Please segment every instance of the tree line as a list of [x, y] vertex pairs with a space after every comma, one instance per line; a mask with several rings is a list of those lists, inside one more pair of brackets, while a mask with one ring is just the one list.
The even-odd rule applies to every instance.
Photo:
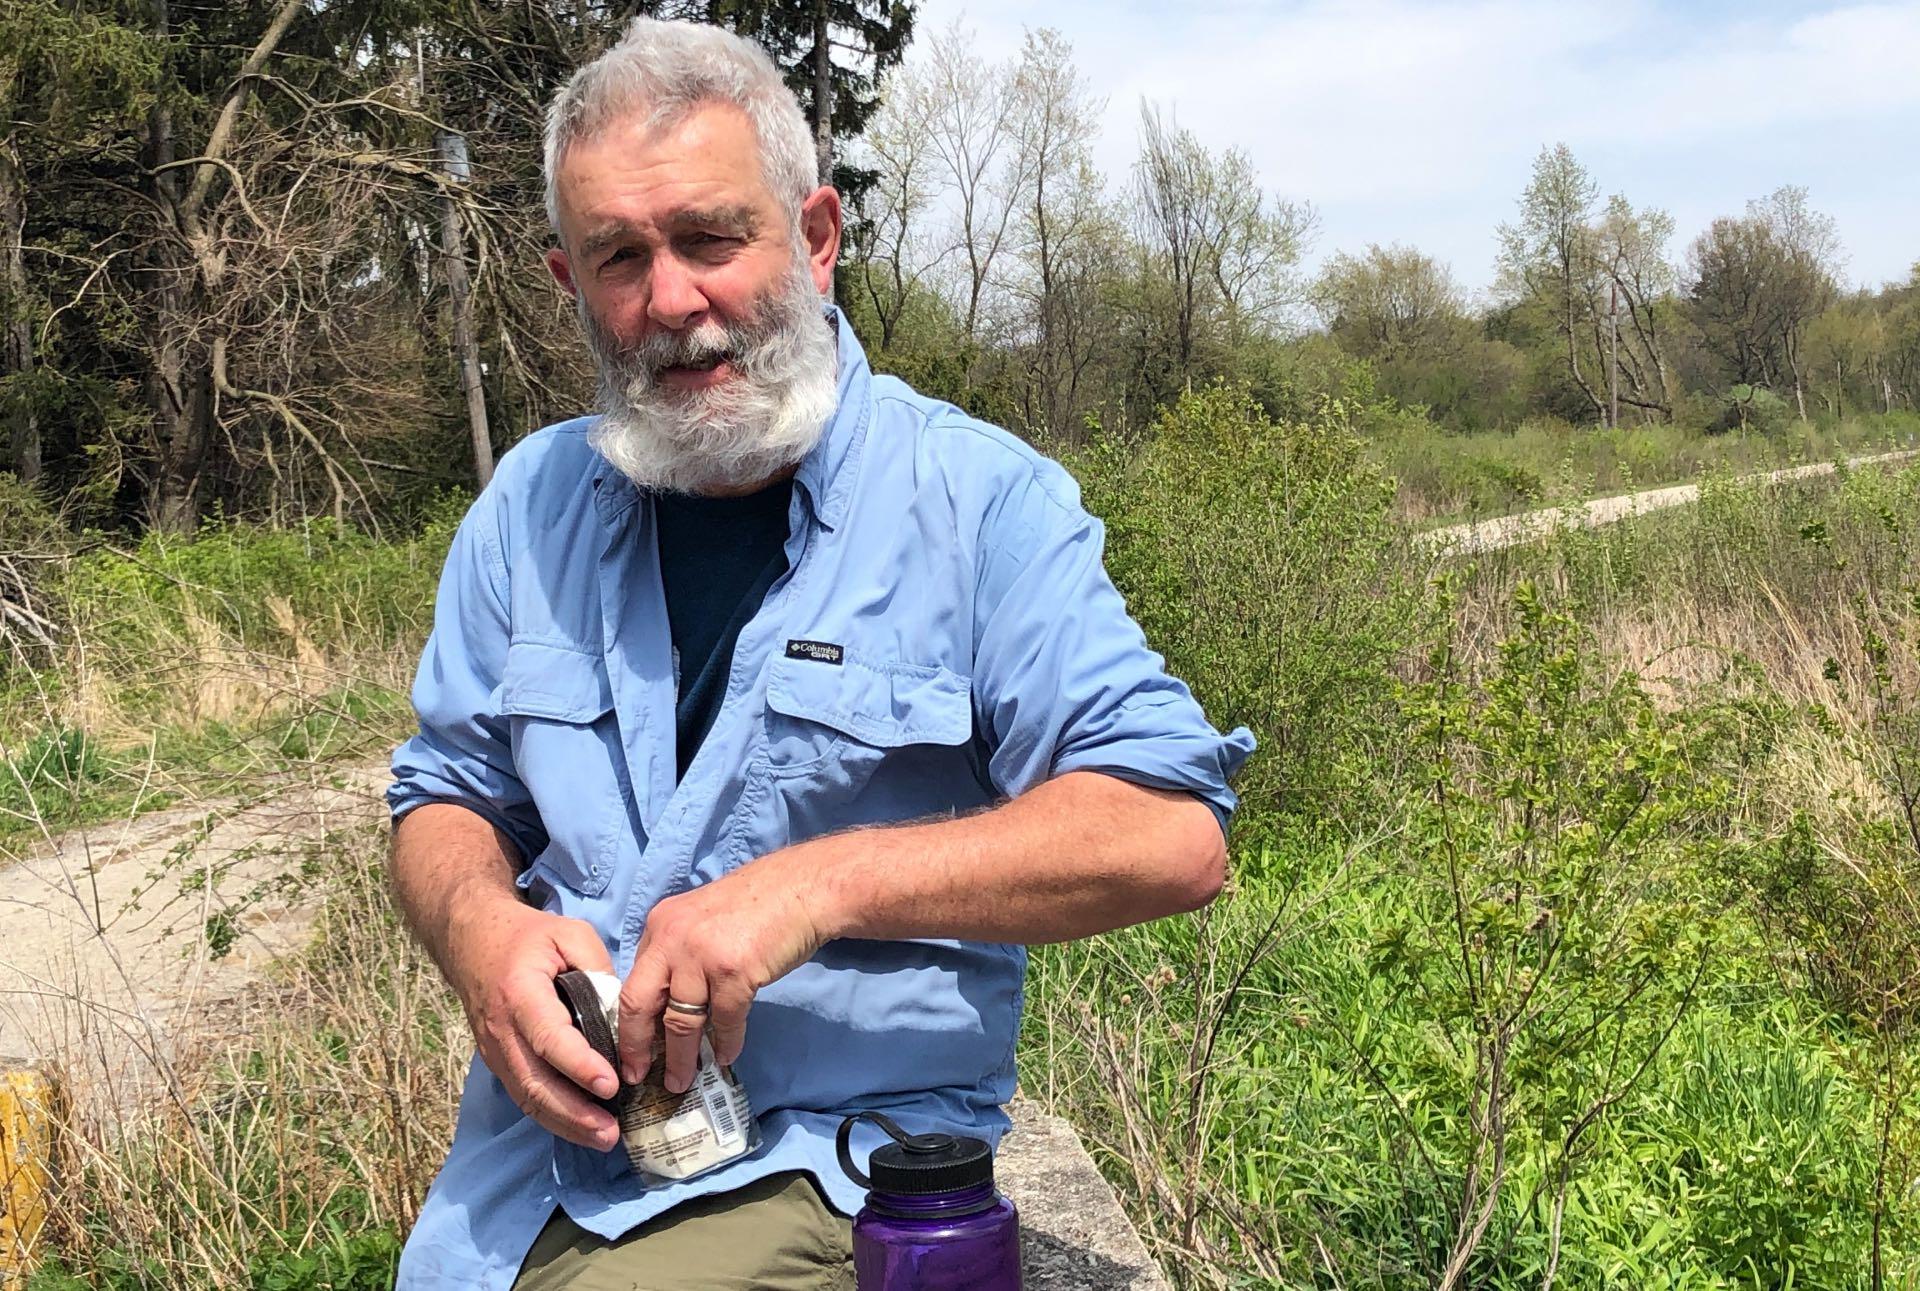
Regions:
[[1536, 417], [1597, 426], [1678, 421], [1706, 431], [1785, 419], [1914, 409], [1920, 401], [1920, 263], [1907, 283], [1849, 292], [1835, 221], [1813, 208], [1806, 189], [1784, 185], [1678, 247], [1670, 213], [1609, 195], [1564, 144], [1542, 148], [1512, 220], [1497, 229], [1499, 276], [1488, 299], [1474, 303], [1445, 264], [1409, 245], [1335, 252], [1312, 274], [1302, 264], [1318, 223], [1311, 203], [1265, 190], [1243, 151], [1212, 148], [1157, 105], [1142, 104], [1136, 157], [1125, 176], [1100, 176], [1091, 161], [1102, 111], [1057, 33], [1037, 31], [1005, 65], [983, 63], [957, 28], [935, 35], [918, 57], [898, 70], [859, 147], [874, 174], [845, 293], [894, 367], [978, 411], [1033, 433], [1079, 438], [1091, 425], [1126, 431], [1196, 381], [1244, 382], [1273, 414], [1297, 413], [1325, 394], [1386, 402], [1455, 430], [1499, 429]]
[[1915, 407], [1920, 397], [1920, 282], [1847, 292], [1836, 229], [1799, 188], [1783, 187], [1676, 248], [1669, 214], [1610, 197], [1564, 146], [1543, 149], [1512, 221], [1498, 230], [1501, 273], [1490, 301], [1472, 302], [1444, 264], [1408, 245], [1335, 253], [1311, 276], [1302, 268], [1318, 224], [1311, 202], [1267, 189], [1243, 151], [1210, 146], [1161, 105], [1141, 105], [1137, 156], [1124, 175], [1103, 175], [1093, 160], [1103, 109], [1058, 33], [1037, 29], [1010, 60], [985, 61], [957, 26], [926, 39], [910, 61], [915, 5], [904, 0], [242, 0], [0, 0], [0, 464], [59, 504], [70, 523], [187, 531], [213, 513], [277, 520], [320, 513], [377, 525], [445, 488], [485, 482], [495, 451], [531, 428], [582, 409], [592, 388], [567, 304], [542, 272], [541, 122], [544, 106], [571, 70], [606, 46], [636, 11], [720, 23], [759, 39], [783, 68], [814, 123], [821, 171], [847, 192], [853, 217], [836, 291], [883, 368], [1035, 438], [1073, 443], [1098, 428], [1131, 433], [1184, 389], [1222, 379], [1243, 385], [1276, 416], [1339, 395], [1471, 431], [1550, 416], [1585, 425], [1674, 420], [1705, 428]]

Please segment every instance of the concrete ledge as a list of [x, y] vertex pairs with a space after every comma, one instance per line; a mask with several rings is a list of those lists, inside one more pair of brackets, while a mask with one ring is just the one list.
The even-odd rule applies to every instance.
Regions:
[[1024, 1099], [1017, 1099], [1008, 1107], [1014, 1124], [996, 1154], [996, 1179], [999, 1189], [1015, 1203], [1021, 1218], [1025, 1291], [1168, 1291], [1168, 1285], [1071, 1126]]

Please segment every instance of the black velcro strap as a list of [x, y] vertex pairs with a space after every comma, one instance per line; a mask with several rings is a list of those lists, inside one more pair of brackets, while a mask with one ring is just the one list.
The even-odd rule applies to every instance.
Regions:
[[[556, 991], [567, 1009], [576, 1028], [580, 1030], [590, 1045], [619, 1073], [617, 1046], [600, 1001], [599, 995], [588, 975], [581, 970], [570, 970], [559, 975], [555, 980]], [[617, 1113], [620, 1098], [617, 1093], [614, 1098], [596, 1100], [604, 1107]]]

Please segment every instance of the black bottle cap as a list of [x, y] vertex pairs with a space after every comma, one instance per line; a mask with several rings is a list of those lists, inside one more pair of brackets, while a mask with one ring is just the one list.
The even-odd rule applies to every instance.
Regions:
[[[987, 1142], [976, 1138], [939, 1133], [908, 1135], [885, 1115], [868, 1112], [844, 1121], [838, 1139], [842, 1166], [853, 1179], [876, 1192], [909, 1196], [927, 1196], [958, 1192], [994, 1183], [993, 1153]], [[868, 1162], [869, 1177], [854, 1168], [849, 1148], [849, 1138], [853, 1122], [864, 1118], [880, 1126], [893, 1139], [873, 1151]]]

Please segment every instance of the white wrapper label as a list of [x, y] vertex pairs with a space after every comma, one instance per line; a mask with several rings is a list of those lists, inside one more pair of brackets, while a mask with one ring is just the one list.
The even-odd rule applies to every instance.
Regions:
[[[623, 1145], [636, 1171], [671, 1181], [690, 1177], [753, 1151], [758, 1145], [757, 1125], [744, 1091], [735, 1078], [716, 1063], [709, 1038], [702, 1035], [694, 1084], [684, 1093], [672, 1094], [664, 1087], [664, 1058], [658, 1043], [642, 1084], [622, 1087], [618, 1102]], [[607, 1017], [610, 1031], [617, 1037], [619, 981], [610, 974], [591, 973], [592, 980]]]

